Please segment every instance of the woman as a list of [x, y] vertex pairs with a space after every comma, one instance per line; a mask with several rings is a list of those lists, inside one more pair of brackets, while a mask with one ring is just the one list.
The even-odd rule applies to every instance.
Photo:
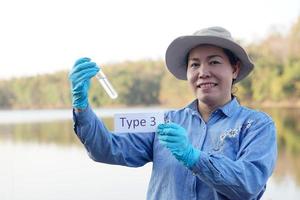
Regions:
[[99, 162], [135, 167], [142, 166], [148, 162], [153, 162], [152, 174], [146, 199], [173, 199], [260, 199], [266, 188], [266, 183], [274, 168], [277, 154], [275, 126], [271, 118], [266, 114], [241, 106], [231, 92], [232, 86], [247, 76], [253, 70], [253, 65], [244, 49], [234, 41], [228, 31], [220, 27], [211, 27], [198, 31], [192, 35], [177, 38], [170, 44], [166, 52], [166, 63], [169, 70], [176, 78], [186, 80], [194, 91], [196, 98], [192, 103], [182, 109], [166, 112], [165, 115], [169, 122], [158, 126], [156, 133], [142, 134], [138, 133], [112, 134], [106, 129], [102, 121], [98, 119], [89, 106], [87, 98], [89, 81], [99, 70], [98, 66], [87, 58], [79, 59], [75, 64], [69, 76], [72, 87], [74, 114], [75, 132], [85, 146], [91, 158]]

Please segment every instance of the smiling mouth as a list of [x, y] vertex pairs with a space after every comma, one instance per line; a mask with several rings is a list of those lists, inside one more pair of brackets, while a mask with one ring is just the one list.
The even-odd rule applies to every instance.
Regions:
[[206, 89], [212, 88], [218, 85], [215, 83], [200, 83], [202, 84], [198, 84], [197, 87], [197, 88]]

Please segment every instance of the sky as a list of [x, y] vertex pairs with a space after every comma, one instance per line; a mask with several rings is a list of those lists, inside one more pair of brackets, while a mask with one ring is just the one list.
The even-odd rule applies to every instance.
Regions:
[[234, 38], [247, 42], [257, 41], [262, 39], [275, 29], [283, 33], [287, 32], [300, 14], [300, 0], [294, 0], [173, 0], [53, 0], [0, 0], [0, 79], [8, 79], [13, 77], [28, 76], [47, 73], [51, 73], [62, 70], [70, 70], [77, 59], [81, 57], [89, 57], [103, 67], [107, 64], [128, 60], [151, 59], [164, 59], [165, 50], [173, 39], [179, 36], [191, 34], [200, 29], [211, 26], [222, 26], [230, 31]]

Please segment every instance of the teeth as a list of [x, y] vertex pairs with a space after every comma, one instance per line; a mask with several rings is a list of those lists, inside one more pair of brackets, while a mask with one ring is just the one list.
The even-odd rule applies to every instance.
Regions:
[[202, 88], [210, 88], [215, 86], [215, 84], [213, 83], [203, 83], [205, 84], [200, 84], [199, 87]]

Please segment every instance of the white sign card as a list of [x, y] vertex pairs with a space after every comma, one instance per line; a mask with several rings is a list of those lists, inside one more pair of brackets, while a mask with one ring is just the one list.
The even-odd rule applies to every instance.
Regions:
[[155, 132], [159, 124], [164, 123], [164, 113], [160, 112], [156, 113], [136, 113], [116, 114], [114, 116], [114, 124], [115, 132], [121, 133], [125, 133], [130, 132], [130, 133], [139, 132]]

